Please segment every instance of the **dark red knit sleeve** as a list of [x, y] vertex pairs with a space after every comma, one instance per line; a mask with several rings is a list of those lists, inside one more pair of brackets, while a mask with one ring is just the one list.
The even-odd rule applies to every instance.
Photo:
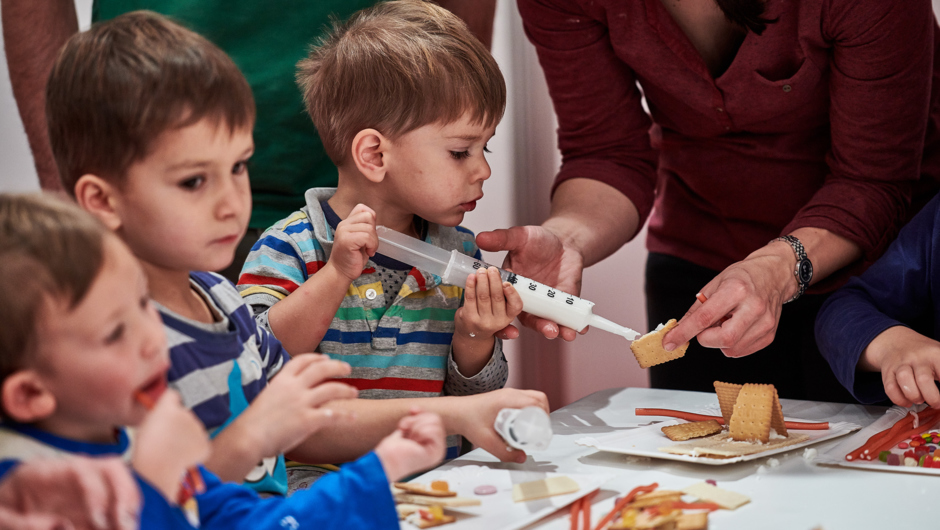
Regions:
[[586, 13], [577, 2], [569, 0], [518, 0], [527, 36], [534, 45], [547, 80], [550, 93], [559, 122], [559, 148], [562, 154], [562, 165], [554, 186], [566, 180], [580, 178], [598, 180], [616, 188], [631, 200], [639, 212], [641, 222], [645, 221], [652, 207], [655, 187], [657, 154], [650, 144], [648, 131], [652, 123], [641, 105], [641, 94], [632, 71], [614, 54], [606, 26]]

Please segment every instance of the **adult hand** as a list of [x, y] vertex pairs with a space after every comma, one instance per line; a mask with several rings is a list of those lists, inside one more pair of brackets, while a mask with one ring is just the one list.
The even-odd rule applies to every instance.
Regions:
[[67, 528], [100, 530], [107, 529], [131, 530], [137, 528], [141, 499], [140, 491], [126, 464], [119, 457], [91, 458], [75, 456], [64, 459], [39, 459], [21, 463], [0, 483], [0, 530], [30, 530]]
[[708, 300], [703, 303], [696, 300], [674, 329], [663, 338], [663, 346], [669, 351], [695, 337], [703, 347], [720, 349], [727, 357], [743, 357], [764, 348], [772, 342], [778, 325], [783, 303], [796, 293], [798, 286], [792, 272], [795, 266], [795, 256], [787, 243], [776, 242], [756, 251], [743, 260], [728, 267], [702, 288], [701, 292]]
[[903, 326], [896, 326], [888, 329], [877, 336], [868, 346], [864, 352], [860, 363], [860, 368], [880, 371], [886, 394], [893, 403], [902, 407], [909, 407], [913, 404], [927, 402], [932, 408], [940, 409], [940, 395], [936, 383], [940, 378], [940, 343]]
[[489, 452], [501, 461], [523, 463], [526, 459], [525, 451], [510, 448], [493, 427], [499, 411], [505, 408], [521, 408], [536, 406], [549, 413], [547, 397], [541, 391], [505, 388], [499, 390], [467, 396], [458, 397], [462, 402], [454, 419], [456, 432], [464, 436], [475, 445]]
[[[544, 227], [530, 225], [484, 232], [477, 235], [477, 244], [483, 250], [495, 252], [509, 250], [502, 268], [574, 295], [580, 294], [583, 264], [583, 258], [578, 251], [565, 245], [557, 235]], [[522, 324], [538, 331], [549, 340], [560, 336], [567, 341], [575, 340], [577, 331], [559, 325], [554, 322], [524, 312], [518, 317]], [[510, 325], [496, 335], [504, 339], [516, 338], [519, 332], [514, 326]]]

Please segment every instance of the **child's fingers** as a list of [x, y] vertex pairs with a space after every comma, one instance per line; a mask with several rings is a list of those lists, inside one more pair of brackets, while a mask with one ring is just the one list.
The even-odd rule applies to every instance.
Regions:
[[478, 313], [477, 302], [477, 274], [470, 274], [467, 278], [465, 285], [463, 310], [471, 315], [475, 315]]
[[280, 373], [286, 374], [295, 375], [304, 371], [307, 367], [313, 363], [326, 360], [330, 358], [322, 354], [312, 353], [304, 353], [293, 356], [290, 362], [286, 363]]
[[499, 270], [494, 267], [486, 269], [486, 275], [488, 286], [488, 292], [490, 296], [493, 315], [499, 318], [505, 318], [506, 314], [506, 301], [503, 293], [502, 280], [499, 274]]
[[515, 318], [522, 312], [523, 306], [522, 300], [514, 286], [508, 282], [502, 282], [502, 288], [506, 302], [506, 313], [508, 317]]
[[481, 315], [488, 315], [493, 313], [492, 300], [486, 270], [482, 269], [478, 269], [476, 275], [476, 297], [477, 313]]
[[358, 389], [344, 383], [332, 381], [317, 385], [307, 392], [305, 401], [309, 406], [319, 407], [331, 401], [345, 399], [355, 399], [358, 395]]
[[883, 384], [886, 394], [893, 404], [903, 407], [909, 407], [912, 403], [905, 397], [898, 384], [894, 372], [890, 370], [882, 371]]
[[919, 403], [923, 401], [915, 380], [912, 368], [908, 365], [903, 365], [898, 368], [895, 374], [897, 379], [897, 383], [906, 400], [912, 403]]
[[[330, 359], [319, 362], [309, 363], [302, 369], [298, 375], [304, 385], [308, 388], [328, 380], [348, 375], [352, 372], [350, 365], [344, 362]], [[288, 366], [296, 361], [291, 361]]]
[[930, 365], [920, 365], [915, 368], [914, 373], [915, 379], [917, 383], [918, 389], [925, 402], [932, 408], [940, 408], [940, 392], [937, 387], [935, 381], [935, 376], [934, 367]]

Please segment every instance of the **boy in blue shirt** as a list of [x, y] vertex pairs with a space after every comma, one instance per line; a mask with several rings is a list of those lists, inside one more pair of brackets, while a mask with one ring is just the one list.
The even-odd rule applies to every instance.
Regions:
[[830, 297], [820, 310], [815, 327], [816, 337], [821, 351], [841, 383], [862, 403], [871, 404], [890, 399], [894, 404], [904, 407], [925, 402], [934, 408], [940, 408], [940, 394], [936, 383], [940, 377], [940, 281], [940, 195], [932, 199], [902, 230], [883, 256], [859, 277], [855, 277]]
[[[370, 454], [314, 486], [290, 498], [274, 497], [263, 499], [245, 486], [223, 483], [208, 471], [200, 470], [206, 491], [189, 498], [179, 499], [182, 472], [205, 458], [211, 450], [203, 427], [172, 391], [165, 392], [169, 359], [163, 325], [148, 295], [147, 279], [140, 264], [121, 241], [80, 209], [43, 196], [0, 196], [0, 302], [7, 322], [0, 329], [0, 391], [3, 419], [0, 425], [0, 479], [19, 461], [72, 454], [126, 456], [135, 472], [144, 500], [140, 521], [143, 528], [378, 528], [398, 528], [388, 482], [432, 465], [443, 456], [443, 430], [438, 417], [425, 413], [410, 416]], [[140, 426], [132, 437], [123, 426]], [[157, 403], [149, 414], [143, 403], [149, 401]]]
[[250, 217], [251, 205], [247, 166], [253, 147], [254, 104], [248, 83], [228, 57], [205, 39], [153, 13], [135, 11], [97, 25], [69, 39], [55, 62], [47, 87], [47, 115], [52, 146], [64, 185], [82, 206], [121, 238], [141, 262], [150, 285], [152, 298], [163, 319], [170, 348], [169, 385], [180, 392], [184, 405], [194, 411], [212, 435], [212, 450], [205, 466], [225, 481], [245, 481], [259, 492], [284, 495], [288, 489], [282, 454], [291, 450], [301, 461], [307, 447], [319, 445], [312, 435], [326, 424], [349, 423], [350, 417], [324, 405], [332, 400], [355, 397], [355, 390], [338, 382], [324, 382], [349, 372], [346, 364], [298, 351], [291, 362], [278, 341], [256, 325], [233, 285], [215, 274], [201, 271], [222, 269], [230, 263]]
[[[496, 61], [456, 16], [430, 2], [392, 1], [364, 9], [345, 22], [337, 22], [299, 65], [298, 78], [309, 111], [327, 152], [338, 168], [338, 188], [307, 190], [305, 207], [267, 230], [253, 248], [239, 278], [239, 290], [260, 323], [292, 351], [317, 351], [351, 364], [353, 373], [341, 380], [359, 389], [361, 400], [345, 400], [336, 406], [358, 414], [360, 427], [354, 440], [329, 427], [320, 435], [342, 441], [348, 452], [323, 457], [323, 462], [338, 462], [358, 455], [385, 434], [415, 404], [441, 414], [448, 432], [448, 458], [457, 456], [461, 435], [504, 461], [525, 461], [525, 452], [508, 448], [492, 427], [499, 409], [538, 406], [547, 411], [547, 400], [542, 392], [503, 388], [508, 376], [508, 365], [496, 334], [510, 324], [523, 307], [513, 286], [501, 280], [497, 269], [481, 270], [460, 286], [442, 285], [441, 278], [377, 253], [376, 223], [443, 248], [480, 258], [473, 234], [458, 224], [483, 196], [483, 184], [492, 175], [484, 153], [504, 110], [507, 92]], [[292, 481], [305, 472], [293, 469]]]

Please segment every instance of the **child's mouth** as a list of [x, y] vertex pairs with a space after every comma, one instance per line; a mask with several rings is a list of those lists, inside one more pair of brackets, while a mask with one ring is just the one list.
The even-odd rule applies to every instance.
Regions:
[[165, 373], [161, 373], [148, 381], [143, 387], [136, 391], [134, 396], [135, 400], [143, 405], [147, 408], [152, 408], [167, 387], [167, 382]]
[[464, 203], [460, 205], [461, 208], [468, 212], [474, 210], [476, 206], [476, 201], [469, 201], [471, 202]]

